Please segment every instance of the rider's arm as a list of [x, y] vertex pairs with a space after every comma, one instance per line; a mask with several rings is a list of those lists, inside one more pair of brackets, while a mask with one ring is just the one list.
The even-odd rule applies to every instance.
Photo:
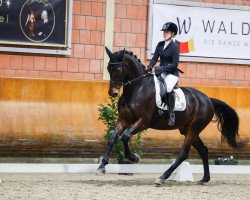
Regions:
[[152, 59], [151, 60], [150, 65], [149, 63], [148, 68], [151, 68], [152, 69], [155, 64], [156, 64], [159, 57], [159, 42], [158, 44], [155, 51]]

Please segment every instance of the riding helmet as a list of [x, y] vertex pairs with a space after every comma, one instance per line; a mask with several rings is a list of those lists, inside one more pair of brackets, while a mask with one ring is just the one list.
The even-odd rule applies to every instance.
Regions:
[[168, 31], [172, 32], [176, 35], [177, 35], [178, 29], [177, 25], [176, 24], [171, 22], [168, 22], [164, 24], [161, 30], [162, 31]]

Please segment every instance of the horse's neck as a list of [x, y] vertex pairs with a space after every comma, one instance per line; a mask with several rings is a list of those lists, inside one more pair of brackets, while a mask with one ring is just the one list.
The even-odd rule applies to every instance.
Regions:
[[124, 61], [125, 61], [127, 68], [127, 82], [131, 81], [131, 83], [124, 87], [124, 95], [129, 99], [136, 93], [144, 87], [143, 84], [143, 80], [141, 80], [145, 78], [141, 78], [146, 72], [143, 65], [134, 57], [127, 55], [125, 55]]
[[141, 102], [144, 97], [144, 96], [148, 96], [148, 93], [150, 93], [154, 91], [154, 80], [152, 76], [148, 76], [142, 78], [137, 81], [134, 82], [130, 85], [125, 86], [123, 89], [123, 94], [122, 94], [124, 101], [126, 104], [130, 104], [136, 102]]
[[131, 67], [133, 69], [129, 69], [128, 78], [127, 82], [128, 81], [132, 81], [132, 83], [124, 87], [123, 91], [124, 95], [127, 100], [132, 98], [132, 96], [137, 95], [139, 91], [140, 93], [145, 90], [145, 82], [147, 78], [146, 77], [142, 77], [146, 72], [143, 68], [139, 68]]
[[135, 79], [145, 74], [145, 69], [144, 71], [143, 66], [139, 66], [139, 65], [137, 66], [130, 66], [128, 69], [128, 79], [131, 80]]

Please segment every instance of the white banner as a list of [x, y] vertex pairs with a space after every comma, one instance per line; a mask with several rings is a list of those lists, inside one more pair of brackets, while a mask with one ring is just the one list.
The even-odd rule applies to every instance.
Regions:
[[246, 10], [215, 8], [190, 5], [186, 6], [182, 5], [152, 4], [151, 12], [152, 20], [151, 44], [150, 53], [152, 55], [158, 42], [163, 40], [163, 37], [161, 29], [164, 23], [171, 21], [175, 23], [178, 26], [179, 30], [178, 34], [175, 39], [180, 42], [180, 49], [181, 55], [191, 57], [221, 58], [240, 59], [250, 59], [250, 11]]

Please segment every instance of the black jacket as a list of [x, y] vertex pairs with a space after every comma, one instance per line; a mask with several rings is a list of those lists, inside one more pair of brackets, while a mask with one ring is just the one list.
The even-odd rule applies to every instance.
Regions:
[[163, 41], [159, 42], [154, 53], [154, 55], [149, 65], [150, 66], [154, 66], [157, 62], [157, 61], [160, 56], [160, 66], [162, 66], [163, 70], [163, 72], [170, 73], [174, 75], [179, 77], [178, 67], [179, 59], [179, 46], [172, 40], [165, 49], [163, 49], [164, 47], [165, 41]]

